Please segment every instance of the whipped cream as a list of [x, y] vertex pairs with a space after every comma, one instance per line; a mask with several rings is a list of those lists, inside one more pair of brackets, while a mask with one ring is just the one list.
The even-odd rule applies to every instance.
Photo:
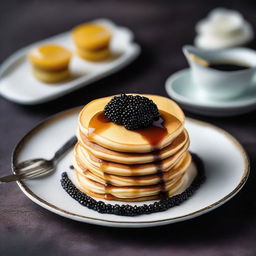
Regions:
[[234, 10], [230, 10], [223, 8], [216, 8], [210, 12], [206, 18], [200, 21], [196, 25], [196, 29], [197, 35], [195, 39], [195, 45], [198, 47], [208, 49], [216, 49], [235, 46], [242, 45], [247, 43], [253, 39], [254, 35], [253, 30], [251, 26], [243, 17], [240, 13]]

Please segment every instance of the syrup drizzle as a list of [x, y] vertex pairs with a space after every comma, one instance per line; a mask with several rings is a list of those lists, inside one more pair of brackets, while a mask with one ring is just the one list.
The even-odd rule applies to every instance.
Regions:
[[[159, 151], [158, 145], [159, 147], [159, 145], [166, 136], [167, 134], [168, 136], [168, 132], [165, 126], [164, 125], [164, 120], [161, 116], [157, 121], [154, 121], [152, 125], [149, 127], [141, 129], [134, 130], [134, 132], [139, 133], [152, 147], [154, 152], [155, 151]], [[156, 157], [158, 156], [156, 153]]]
[[[166, 190], [166, 186], [164, 178], [164, 172], [162, 167], [162, 163], [160, 155], [160, 150], [159, 146], [164, 138], [168, 135], [168, 131], [164, 125], [165, 121], [163, 117], [170, 114], [166, 113], [168, 112], [161, 111], [161, 116], [158, 120], [154, 121], [152, 125], [149, 127], [141, 129], [133, 130], [133, 132], [139, 133], [152, 147], [152, 152], [154, 159], [154, 164], [157, 171], [157, 174], [160, 180], [159, 184], [160, 188], [159, 195], [161, 199], [168, 197], [168, 193]], [[105, 130], [108, 129], [112, 122], [105, 116], [103, 111], [102, 111], [95, 114], [90, 121], [89, 126], [88, 132], [88, 136], [89, 140], [93, 141], [93, 137], [95, 134], [99, 134]], [[110, 200], [114, 197], [110, 194], [111, 187], [109, 175], [105, 171], [108, 164], [106, 161], [98, 159], [100, 160], [100, 169], [103, 173], [105, 181], [106, 181], [105, 186], [105, 198]]]
[[103, 111], [95, 114], [90, 121], [89, 126], [87, 137], [88, 137], [90, 141], [92, 139], [94, 134], [99, 134], [103, 131], [107, 129], [110, 125], [111, 121], [105, 116]]
[[105, 186], [105, 199], [109, 200], [113, 200], [113, 197], [110, 192], [112, 185], [111, 187], [110, 180], [110, 175], [105, 171], [109, 164], [108, 162], [98, 158], [92, 155], [90, 155], [90, 158], [94, 161], [99, 163], [100, 167], [99, 167], [100, 169], [103, 173], [103, 177], [105, 181], [104, 188]]

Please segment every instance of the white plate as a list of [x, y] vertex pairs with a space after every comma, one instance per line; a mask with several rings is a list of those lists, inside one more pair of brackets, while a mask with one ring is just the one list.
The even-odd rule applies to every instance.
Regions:
[[101, 62], [91, 62], [83, 60], [74, 54], [74, 56], [71, 61], [70, 68], [72, 73], [75, 78], [71, 80], [56, 84], [47, 84], [39, 81], [32, 75], [30, 65], [27, 59], [27, 52], [33, 47], [47, 43], [55, 43], [68, 48], [74, 52], [74, 44], [73, 44], [70, 31], [58, 35], [36, 43], [22, 49], [21, 49], [8, 58], [0, 67], [0, 95], [14, 102], [22, 104], [29, 104], [29, 105], [42, 103], [57, 98], [109, 75], [123, 68], [133, 61], [140, 54], [140, 46], [133, 42], [133, 32], [127, 28], [118, 26], [109, 20], [105, 19], [99, 19], [92, 21], [108, 27], [111, 29], [113, 36], [110, 47], [113, 57]]
[[[164, 212], [147, 215], [143, 215], [136, 217], [127, 217], [105, 214], [101, 214], [82, 206], [68, 195], [62, 188], [60, 183], [61, 173], [67, 171], [69, 176], [72, 178], [72, 171], [68, 168], [71, 164], [71, 152], [60, 162], [56, 172], [48, 177], [29, 181], [17, 182], [21, 189], [30, 199], [39, 205], [57, 214], [75, 220], [100, 225], [116, 227], [145, 227], [163, 225], [185, 220], [198, 216], [216, 208], [226, 202], [240, 190], [246, 181], [249, 174], [248, 158], [242, 146], [230, 135], [226, 132], [209, 124], [190, 119], [187, 119], [186, 124], [191, 140], [191, 145], [190, 150], [198, 154], [205, 163], [206, 173], [206, 181], [195, 193], [192, 197], [179, 206], [170, 209]], [[28, 133], [20, 142], [14, 151], [13, 158], [13, 166], [20, 161], [38, 157], [50, 158], [59, 147], [74, 134], [77, 124], [77, 118], [80, 108], [76, 108], [60, 113], [41, 123]]]
[[256, 109], [256, 82], [255, 80], [248, 91], [239, 97], [231, 99], [220, 101], [209, 99], [201, 96], [197, 91], [192, 79], [190, 69], [184, 69], [173, 74], [167, 79], [165, 87], [167, 92], [169, 96], [179, 103], [184, 109], [189, 111], [204, 115], [213, 116], [232, 116], [242, 114]]

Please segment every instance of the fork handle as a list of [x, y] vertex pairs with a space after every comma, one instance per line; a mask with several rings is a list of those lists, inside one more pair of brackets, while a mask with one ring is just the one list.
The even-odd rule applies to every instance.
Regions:
[[[77, 140], [76, 136], [74, 136], [64, 144], [55, 154], [52, 160], [52, 161], [57, 162], [70, 148], [74, 146], [77, 141]], [[22, 174], [12, 174], [0, 178], [0, 184], [3, 183], [7, 183], [9, 182], [22, 180], [24, 177], [24, 175]]]
[[57, 162], [63, 155], [64, 157], [65, 152], [66, 154], [68, 150], [76, 144], [77, 140], [76, 136], [74, 136], [64, 144], [55, 154], [52, 160], [52, 161]]
[[0, 178], [0, 184], [2, 183], [6, 183], [14, 181], [18, 181], [22, 179], [24, 177], [20, 174], [12, 174], [10, 175], [4, 176]]

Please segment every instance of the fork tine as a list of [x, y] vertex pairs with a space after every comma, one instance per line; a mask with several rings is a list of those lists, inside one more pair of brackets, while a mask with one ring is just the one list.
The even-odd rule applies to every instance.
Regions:
[[[17, 173], [21, 175], [26, 176], [26, 175], [34, 172], [38, 170], [39, 169], [48, 167], [47, 166], [46, 164], [42, 164], [37, 166], [36, 166], [32, 168], [26, 168], [28, 169], [23, 168], [19, 170], [16, 170]], [[26, 170], [21, 170], [24, 169]]]
[[22, 175], [22, 179], [29, 179], [37, 176], [42, 173], [43, 173], [48, 169], [44, 168], [40, 168], [38, 169], [37, 167], [37, 169], [31, 172], [29, 172], [23, 175], [22, 173], [21, 177]]
[[50, 168], [49, 166], [45, 165], [39, 165], [39, 166], [32, 168], [29, 169], [25, 171], [19, 172], [19, 174], [20, 174], [24, 177], [26, 177], [30, 175], [36, 174], [37, 172], [41, 172], [43, 170]]
[[50, 167], [47, 168], [43, 168], [36, 171], [32, 173], [29, 173], [28, 176], [27, 174], [25, 178], [28, 179], [34, 179], [45, 175], [49, 173], [54, 169]]
[[0, 178], [3, 184], [9, 182], [13, 181], [17, 181], [28, 178], [36, 178], [47, 174], [54, 171], [56, 166], [56, 165], [63, 155], [66, 153], [73, 147], [77, 140], [75, 136], [74, 136], [68, 140], [62, 147], [58, 149], [54, 155], [54, 157], [49, 160], [41, 158], [32, 159], [17, 163], [14, 164], [13, 167], [15, 174], [5, 176]]
[[45, 162], [45, 160], [40, 158], [36, 159], [32, 159], [21, 162], [17, 164], [16, 169], [21, 169], [29, 167], [31, 167], [31, 165], [35, 164], [39, 164], [43, 162]]

